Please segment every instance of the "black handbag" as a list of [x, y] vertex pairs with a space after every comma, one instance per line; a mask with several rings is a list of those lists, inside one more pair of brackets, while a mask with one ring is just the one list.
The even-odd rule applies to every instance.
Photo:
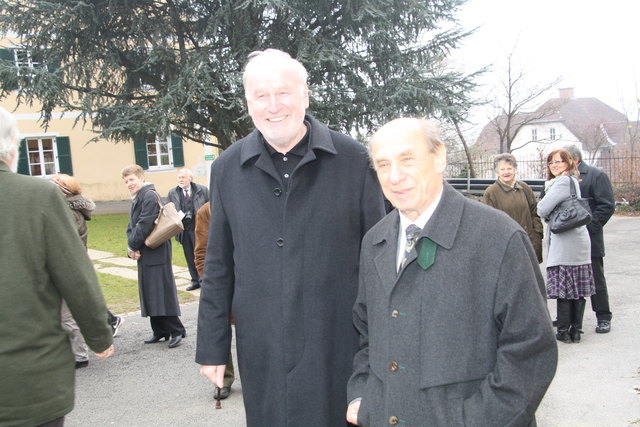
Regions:
[[551, 232], [558, 234], [591, 223], [592, 217], [588, 199], [580, 198], [577, 197], [574, 181], [570, 176], [570, 197], [559, 204], [552, 212], [549, 224]]

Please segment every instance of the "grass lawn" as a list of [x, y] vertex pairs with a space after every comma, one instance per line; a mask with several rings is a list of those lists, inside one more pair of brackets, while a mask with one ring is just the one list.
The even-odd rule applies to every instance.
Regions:
[[[96, 250], [109, 252], [119, 256], [126, 257], [127, 242], [126, 237], [126, 227], [128, 223], [128, 214], [106, 214], [104, 215], [94, 215], [91, 220], [87, 222], [88, 228], [88, 248]], [[104, 297], [108, 307], [114, 314], [136, 311], [140, 309], [137, 281], [114, 275], [96, 272], [102, 288]], [[181, 244], [172, 239], [172, 263], [178, 266], [187, 267]], [[180, 303], [195, 301], [197, 297], [188, 292], [178, 290], [178, 296]], [[134, 266], [131, 270], [137, 270]], [[100, 260], [94, 263], [99, 264]]]
[[[101, 215], [94, 215], [90, 221], [87, 221], [88, 229], [88, 247], [91, 249], [110, 252], [118, 256], [122, 256], [126, 257], [127, 244], [126, 233], [126, 229], [129, 219], [128, 214], [105, 214]], [[172, 239], [172, 264], [178, 266], [187, 267], [182, 247], [175, 239]]]
[[[139, 295], [137, 281], [128, 279], [118, 276], [97, 272], [97, 274], [107, 306], [112, 313], [118, 314], [140, 310]], [[188, 292], [178, 290], [178, 299], [181, 304], [197, 300], [196, 296]]]

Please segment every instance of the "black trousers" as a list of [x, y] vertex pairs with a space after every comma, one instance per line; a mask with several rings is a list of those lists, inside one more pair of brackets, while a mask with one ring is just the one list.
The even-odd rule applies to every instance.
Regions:
[[154, 336], [165, 337], [169, 336], [173, 337], [179, 335], [186, 336], [186, 331], [178, 316], [150, 316], [150, 321]]
[[608, 293], [603, 264], [603, 257], [592, 257], [592, 267], [596, 293], [591, 296], [591, 303], [592, 309], [596, 314], [597, 320], [604, 320], [611, 321], [612, 317], [612, 314], [610, 310]]
[[194, 259], [195, 237], [194, 225], [192, 223], [188, 225], [185, 225], [185, 229], [182, 235], [182, 242], [181, 242], [184, 254], [190, 274], [192, 283], [199, 283], [199, 276], [196, 268]]

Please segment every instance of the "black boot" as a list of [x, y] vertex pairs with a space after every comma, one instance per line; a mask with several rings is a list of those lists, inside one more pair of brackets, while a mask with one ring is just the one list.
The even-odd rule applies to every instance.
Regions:
[[557, 329], [556, 340], [566, 343], [571, 343], [572, 341], [569, 332], [570, 323], [571, 315], [571, 306], [572, 308], [571, 300], [561, 299], [557, 299]]
[[576, 300], [571, 300], [572, 305], [571, 310], [570, 332], [569, 332], [571, 340], [575, 343], [579, 343], [581, 338], [583, 317], [586, 304], [586, 300], [583, 298]]

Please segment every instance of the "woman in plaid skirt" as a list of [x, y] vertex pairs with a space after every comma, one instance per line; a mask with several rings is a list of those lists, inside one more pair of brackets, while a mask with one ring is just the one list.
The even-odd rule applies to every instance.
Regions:
[[[582, 330], [582, 322], [586, 303], [585, 298], [595, 294], [595, 288], [591, 264], [591, 242], [585, 225], [558, 234], [552, 233], [547, 226], [546, 235], [548, 250], [546, 263], [547, 275], [546, 289], [548, 298], [557, 299], [557, 340], [567, 343], [579, 343]], [[547, 181], [545, 185], [545, 196], [538, 204], [537, 210], [540, 217], [547, 219], [558, 204], [567, 199], [570, 194], [570, 183], [572, 179], [578, 198], [580, 194], [578, 179], [579, 171], [569, 152], [561, 148], [551, 152], [547, 157]]]

